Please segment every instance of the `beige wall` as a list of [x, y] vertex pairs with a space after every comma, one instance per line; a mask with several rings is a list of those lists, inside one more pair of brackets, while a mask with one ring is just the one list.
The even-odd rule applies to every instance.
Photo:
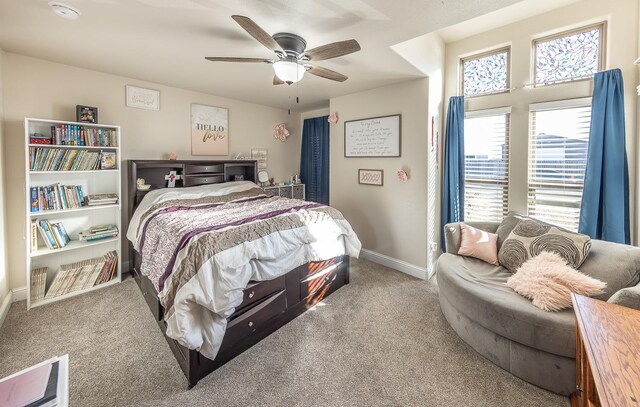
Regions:
[[[4, 85], [5, 171], [6, 176], [8, 231], [13, 238], [9, 240], [9, 252], [10, 288], [25, 286], [24, 195], [24, 139], [22, 123], [24, 116], [65, 120], [75, 120], [75, 104], [98, 106], [100, 122], [120, 125], [122, 129], [122, 159], [160, 159], [173, 150], [180, 159], [223, 159], [228, 157], [191, 157], [190, 152], [190, 103], [198, 103], [229, 108], [230, 153], [242, 152], [249, 155], [251, 147], [268, 149], [268, 172], [278, 180], [284, 180], [299, 170], [300, 143], [298, 113], [290, 116], [283, 110], [131, 79], [44, 61], [6, 52], [2, 60], [2, 81]], [[125, 107], [125, 84], [132, 84], [160, 90], [160, 111], [150, 111]], [[272, 137], [272, 126], [284, 121], [292, 134], [284, 144]], [[126, 202], [126, 188], [123, 192], [123, 202]]]
[[[6, 226], [5, 221], [6, 217], [5, 206], [5, 182], [4, 177], [0, 177], [0, 303], [1, 305], [9, 291], [9, 280], [6, 253]], [[0, 48], [0, 169], [3, 169], [4, 163], [4, 138], [5, 134], [3, 130], [4, 107], [3, 98], [3, 75], [2, 64], [5, 53]]]
[[[363, 243], [363, 248], [424, 268], [426, 267], [427, 193], [428, 105], [428, 79], [419, 79], [336, 98], [330, 99], [330, 112], [339, 112], [340, 122], [331, 128], [331, 178], [330, 195], [331, 205], [340, 210], [349, 221]], [[402, 114], [401, 158], [344, 158], [344, 121], [387, 115]], [[357, 181], [358, 169], [384, 169], [384, 187], [360, 185]], [[401, 168], [409, 169], [410, 180], [403, 184], [396, 179], [396, 171]]]
[[[606, 69], [621, 68], [625, 82], [625, 103], [627, 142], [630, 169], [631, 199], [635, 201], [636, 169], [636, 104], [637, 98], [635, 90], [638, 78], [637, 70], [632, 63], [638, 57], [638, 0], [617, 0], [611, 1], [585, 0], [572, 5], [458, 41], [447, 44], [446, 49], [445, 100], [459, 93], [459, 58], [482, 51], [507, 45], [511, 45], [511, 83], [512, 89], [511, 93], [471, 98], [466, 99], [466, 111], [506, 106], [512, 106], [511, 118], [509, 204], [510, 210], [527, 211], [527, 170], [528, 104], [554, 100], [591, 97], [593, 81], [582, 81], [535, 88], [522, 86], [531, 83], [531, 45], [532, 39], [556, 32], [606, 20], [608, 22], [606, 52]], [[631, 202], [630, 208], [635, 208], [635, 202]]]

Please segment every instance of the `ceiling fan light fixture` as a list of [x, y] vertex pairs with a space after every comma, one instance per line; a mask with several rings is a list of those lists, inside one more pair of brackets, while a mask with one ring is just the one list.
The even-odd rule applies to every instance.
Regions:
[[284, 60], [273, 62], [273, 66], [276, 76], [283, 81], [290, 84], [300, 81], [303, 77], [306, 70], [303, 65], [299, 64], [296, 62]]

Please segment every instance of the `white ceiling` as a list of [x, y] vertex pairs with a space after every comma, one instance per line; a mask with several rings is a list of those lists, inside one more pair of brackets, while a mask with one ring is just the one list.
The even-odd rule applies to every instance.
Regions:
[[[0, 0], [0, 49], [75, 66], [282, 108], [288, 107], [289, 97], [301, 96], [298, 111], [327, 105], [330, 98], [422, 76], [416, 68], [392, 50], [391, 46], [513, 4], [519, 0], [182, 0], [61, 0], [83, 12], [79, 21], [69, 21], [56, 16], [47, 5], [47, 0]], [[292, 32], [305, 37], [309, 49], [330, 42], [353, 38], [359, 41], [363, 51], [317, 64], [350, 76], [348, 81], [339, 83], [308, 75], [296, 86], [272, 86], [273, 69], [265, 64], [216, 63], [205, 61], [204, 56], [236, 56], [272, 58], [272, 54], [245, 32], [229, 17], [233, 14], [247, 15], [270, 34], [282, 31]]]

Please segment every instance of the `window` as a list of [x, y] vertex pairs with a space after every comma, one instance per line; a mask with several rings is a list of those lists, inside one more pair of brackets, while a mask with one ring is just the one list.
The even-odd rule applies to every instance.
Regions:
[[465, 113], [465, 123], [464, 121], [465, 174], [464, 219], [468, 221], [502, 221], [507, 212], [508, 206], [508, 151], [510, 107]]
[[539, 39], [534, 41], [534, 81], [537, 86], [591, 78], [596, 73], [604, 69], [604, 50], [605, 22], [597, 25], [583, 28]]
[[509, 82], [510, 48], [504, 48], [499, 50], [495, 50], [490, 52], [461, 59], [462, 85], [462, 92], [465, 97], [477, 96], [489, 94], [505, 92], [509, 91]]
[[528, 183], [528, 212], [531, 216], [576, 232], [578, 228], [588, 148], [591, 111], [590, 98], [576, 100], [542, 103], [530, 105], [530, 123]]

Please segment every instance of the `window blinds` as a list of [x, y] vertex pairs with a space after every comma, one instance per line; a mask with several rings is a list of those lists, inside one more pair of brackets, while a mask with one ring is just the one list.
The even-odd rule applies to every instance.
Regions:
[[469, 221], [495, 221], [500, 222], [506, 214], [508, 209], [508, 178], [509, 130], [510, 108], [495, 109], [469, 112], [465, 113], [465, 195], [464, 220]]
[[588, 148], [591, 112], [590, 98], [568, 101], [552, 102], [530, 105], [530, 129], [528, 163], [528, 212], [530, 216], [574, 231], [578, 230], [581, 203]]

